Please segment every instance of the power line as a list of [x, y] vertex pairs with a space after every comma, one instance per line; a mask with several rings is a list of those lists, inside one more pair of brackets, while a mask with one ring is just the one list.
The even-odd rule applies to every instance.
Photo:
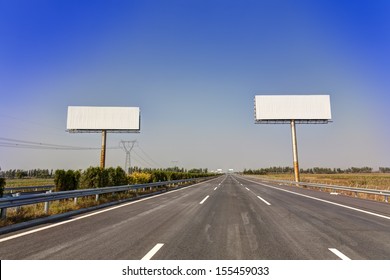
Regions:
[[[63, 129], [61, 125], [61, 128], [50, 125], [46, 123], [41, 123], [34, 121], [22, 119], [21, 118], [3, 114], [4, 113], [0, 113], [0, 121], [5, 120], [5, 118], [15, 120], [11, 122], [8, 121], [4, 124], [1, 125], [12, 128], [18, 127], [18, 130], [22, 130], [36, 132], [38, 128], [39, 129], [45, 129], [45, 133], [49, 133], [54, 135], [59, 135], [63, 136], [64, 128]], [[6, 125], [12, 122], [12, 126], [8, 125]], [[29, 124], [26, 128], [25, 124]], [[17, 123], [13, 122], [17, 120]], [[48, 132], [47, 129], [51, 129]], [[32, 126], [33, 124], [34, 128], [30, 126]], [[58, 132], [61, 131], [62, 133]]]
[[[97, 150], [101, 148], [93, 147], [71, 146], [67, 145], [63, 145], [47, 143], [29, 141], [9, 138], [0, 137], [0, 147], [15, 148], [32, 149], [53, 150]], [[107, 149], [118, 149], [118, 147], [111, 147]]]
[[137, 153], [135, 149], [134, 151], [134, 154], [138, 156], [139, 158], [144, 164], [145, 165], [151, 168], [153, 167], [153, 164], [149, 164], [151, 163], [149, 162]]
[[66, 147], [61, 147], [41, 146], [31, 145], [12, 143], [4, 143], [0, 142], [0, 147], [13, 148], [29, 149], [42, 150], [86, 150], [98, 150], [101, 148], [78, 147], [74, 147], [72, 148]]
[[80, 147], [64, 145], [53, 144], [37, 142], [21, 140], [8, 138], [0, 137], [0, 141], [1, 140], [9, 142], [14, 142], [18, 143], [29, 144], [41, 146], [53, 147], [64, 148], [80, 148]]
[[152, 162], [157, 166], [160, 167], [162, 167], [161, 164], [158, 163], [149, 156], [139, 145], [139, 143], [137, 146], [144, 155]]
[[[137, 155], [137, 161], [141, 164], [143, 165], [151, 168], [156, 167], [161, 167], [161, 165], [159, 164], [154, 160], [140, 147], [139, 143], [135, 140], [130, 141], [126, 141], [122, 140], [119, 144], [121, 148], [125, 151], [126, 154], [125, 169], [127, 172], [131, 167], [131, 160], [130, 156], [132, 151], [136, 157]], [[141, 154], [137, 152], [137, 150], [133, 148], [139, 148], [139, 149], [145, 156], [146, 157], [141, 156]]]

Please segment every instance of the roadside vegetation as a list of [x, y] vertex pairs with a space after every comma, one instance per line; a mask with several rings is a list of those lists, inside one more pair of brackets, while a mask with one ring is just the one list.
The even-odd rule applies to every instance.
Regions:
[[[133, 168], [131, 174], [127, 174], [121, 167], [104, 169], [97, 167], [90, 167], [85, 170], [56, 170], [47, 178], [47, 173], [44, 171], [44, 178], [30, 177], [24, 177], [20, 178], [20, 174], [43, 174], [22, 171], [16, 172], [8, 172], [7, 174], [12, 176], [14, 173], [16, 178], [0, 178], [0, 193], [6, 183], [8, 187], [28, 186], [51, 185], [55, 185], [55, 191], [63, 191], [81, 189], [100, 188], [114, 186], [140, 184], [192, 178], [207, 177], [216, 174], [208, 173], [207, 169], [195, 169], [187, 170], [178, 168], [160, 169], [151, 169]], [[98, 202], [94, 197], [82, 197], [78, 198], [76, 203], [71, 199], [50, 202], [49, 213], [45, 213], [43, 203], [7, 209], [7, 218], [0, 220], [0, 227], [57, 214], [65, 213], [74, 210], [96, 206], [110, 202], [130, 199], [134, 197], [175, 187], [177, 186], [166, 186], [153, 188], [153, 190], [145, 189], [134, 190], [125, 192], [104, 194], [100, 195]]]
[[[7, 209], [7, 218], [0, 220], [0, 227], [28, 221], [35, 219], [68, 212], [81, 209], [100, 205], [115, 201], [119, 201], [133, 198], [134, 197], [146, 194], [152, 191], [142, 191], [130, 192], [113, 193], [105, 194], [100, 195], [99, 199], [97, 202], [94, 197], [81, 197], [77, 199], [77, 204], [75, 204], [73, 199], [69, 199], [50, 202], [49, 213], [45, 213], [44, 208], [44, 203], [23, 206], [18, 208], [13, 208]], [[154, 192], [163, 189], [161, 188], [157, 188], [153, 190]]]
[[4, 189], [4, 188], [6, 184], [5, 178], [0, 178], [0, 197], [2, 197]]
[[87, 189], [114, 186], [138, 184], [143, 184], [157, 182], [203, 177], [207, 177], [213, 175], [204, 170], [198, 172], [181, 170], [177, 171], [158, 169], [141, 169], [139, 168], [128, 175], [121, 167], [104, 169], [97, 167], [90, 167], [84, 171], [76, 170], [55, 170], [54, 181], [56, 191], [61, 191], [79, 189]]
[[[347, 169], [333, 168], [320, 168], [303, 169], [300, 170], [300, 178], [302, 182], [320, 183], [354, 187], [378, 189], [386, 190], [390, 189], [390, 168], [380, 167], [378, 172], [373, 172], [373, 169], [369, 167], [365, 167], [361, 168], [353, 167]], [[267, 168], [253, 170], [249, 169], [245, 169], [243, 173], [245, 175], [259, 175], [264, 178], [279, 180], [287, 180], [294, 181], [294, 170], [290, 167], [273, 167]]]
[[46, 179], [34, 178], [14, 179], [4, 178], [6, 181], [7, 182], [6, 187], [10, 187], [9, 188], [13, 187], [32, 186], [39, 186], [54, 185], [54, 180], [55, 179], [51, 178]]
[[38, 186], [55, 185], [57, 190], [66, 190], [79, 189], [94, 188], [132, 184], [137, 184], [184, 179], [214, 175], [208, 172], [207, 168], [203, 169], [201, 168], [188, 170], [176, 167], [161, 169], [157, 169], [134, 167], [130, 170], [130, 174], [128, 174], [120, 167], [102, 169], [98, 167], [90, 167], [85, 170], [50, 170], [44, 169], [22, 170], [16, 170], [0, 171], [0, 178], [4, 178], [8, 187]]
[[[363, 174], [300, 174], [300, 179], [302, 182], [319, 183], [334, 185], [346, 186], [360, 188], [377, 189], [386, 190], [390, 190], [390, 174], [384, 173], [365, 173]], [[294, 181], [294, 174], [269, 174], [265, 175], [256, 175], [265, 178], [279, 180], [285, 180]]]
[[[304, 170], [300, 170], [300, 182], [318, 183], [323, 184], [344, 186], [358, 188], [362, 188], [384, 190], [390, 190], [390, 168], [381, 167], [378, 172], [373, 172], [372, 168], [367, 167], [359, 168], [354, 167], [343, 170], [341, 169], [319, 168], [313, 168]], [[268, 179], [294, 181], [294, 173], [292, 168], [288, 167], [273, 167], [254, 170], [245, 170], [242, 174], [259, 177], [264, 179]], [[380, 201], [384, 201], [384, 197], [375, 195], [363, 194], [358, 194], [358, 198], [370, 199]], [[355, 196], [355, 193], [349, 192], [341, 192], [341, 194], [346, 195]], [[333, 190], [329, 189], [324, 191], [330, 192]]]
[[[390, 167], [379, 167], [379, 172], [374, 172], [372, 167], [351, 167], [346, 169], [336, 168], [331, 168], [313, 167], [315, 168], [300, 169], [300, 174], [346, 174], [369, 173], [390, 173]], [[295, 170], [291, 167], [268, 167], [270, 168], [250, 169], [244, 169], [243, 174], [250, 175], [258, 175], [281, 174], [293, 174]]]

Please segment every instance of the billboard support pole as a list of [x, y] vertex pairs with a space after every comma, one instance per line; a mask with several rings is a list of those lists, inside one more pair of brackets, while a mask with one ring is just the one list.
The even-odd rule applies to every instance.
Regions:
[[255, 123], [278, 124], [290, 123], [291, 127], [293, 155], [293, 161], [295, 181], [298, 183], [300, 179], [298, 159], [298, 153], [296, 131], [295, 125], [298, 123], [315, 124], [325, 124], [331, 121], [331, 112], [330, 95], [255, 95]]
[[294, 167], [295, 181], [298, 182], [300, 181], [299, 170], [298, 157], [297, 142], [296, 135], [295, 120], [291, 120], [290, 124], [291, 124], [292, 141], [293, 153], [293, 161]]
[[101, 155], [100, 164], [100, 168], [104, 169], [105, 167], [105, 162], [106, 146], [106, 138], [107, 132], [106, 130], [102, 130], [102, 138]]

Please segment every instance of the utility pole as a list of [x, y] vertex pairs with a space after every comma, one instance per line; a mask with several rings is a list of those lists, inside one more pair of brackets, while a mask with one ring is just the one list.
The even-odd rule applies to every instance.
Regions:
[[120, 145], [125, 152], [126, 154], [125, 166], [125, 170], [129, 175], [131, 172], [131, 151], [134, 147], [137, 141], [135, 140], [130, 141], [126, 141], [122, 140], [120, 143]]

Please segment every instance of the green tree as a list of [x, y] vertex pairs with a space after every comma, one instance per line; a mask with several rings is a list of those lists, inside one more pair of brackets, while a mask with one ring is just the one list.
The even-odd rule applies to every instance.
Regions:
[[133, 172], [128, 178], [128, 183], [132, 185], [133, 184], [140, 184], [151, 183], [152, 181], [152, 176], [150, 173], [140, 172]]
[[128, 180], [126, 172], [120, 167], [115, 168], [115, 169], [111, 167], [107, 169], [109, 179], [108, 186], [117, 186], [126, 185], [128, 184]]
[[66, 170], [68, 171], [62, 170], [56, 170], [55, 173], [54, 178], [55, 190], [57, 191], [61, 191], [74, 190], [78, 188], [79, 188], [80, 176], [80, 171]]
[[66, 173], [65, 170], [56, 170], [55, 173], [54, 177], [55, 191], [62, 191], [66, 189], [66, 181], [65, 177]]
[[100, 188], [105, 187], [109, 185], [109, 170], [98, 167], [89, 167], [88, 169], [84, 171], [81, 175], [81, 179], [80, 184], [81, 182], [81, 187], [86, 189], [91, 188]]
[[167, 181], [168, 179], [168, 177], [167, 172], [163, 171], [159, 171], [157, 170], [152, 172], [152, 178], [153, 182], [160, 182]]

